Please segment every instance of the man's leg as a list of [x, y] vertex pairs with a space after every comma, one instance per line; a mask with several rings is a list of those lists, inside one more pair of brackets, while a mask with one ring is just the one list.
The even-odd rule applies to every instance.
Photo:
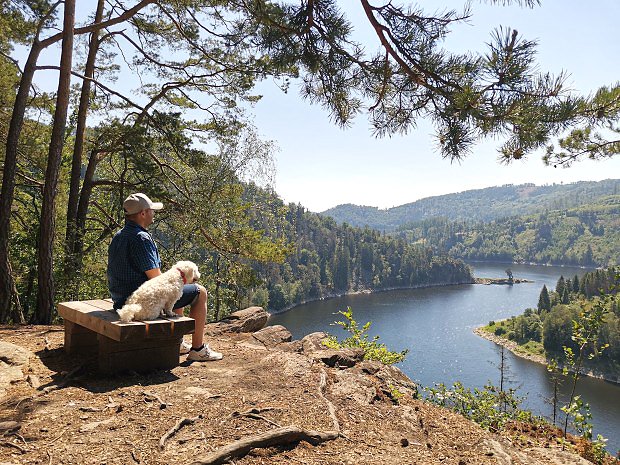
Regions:
[[[190, 305], [190, 317], [195, 320], [195, 330], [192, 336], [192, 351], [189, 347], [185, 348], [182, 344], [181, 353], [188, 353], [187, 360], [194, 361], [206, 361], [221, 360], [223, 356], [221, 353], [215, 351], [208, 346], [204, 344], [204, 333], [206, 321], [207, 307], [207, 290], [201, 285], [194, 284], [188, 287], [186, 295], [179, 300], [178, 305]], [[175, 310], [180, 316], [184, 313], [182, 307]], [[191, 296], [194, 296], [193, 301], [188, 301]]]
[[[205, 323], [206, 323], [207, 301], [207, 291], [203, 286], [197, 284], [193, 285], [198, 289], [198, 293], [190, 304], [190, 314], [189, 316], [195, 320], [195, 330], [192, 336], [192, 347], [196, 348], [201, 347], [203, 343]], [[184, 316], [184, 307], [174, 309], [176, 315]], [[178, 304], [181, 305], [186, 298], [185, 294], [179, 301]]]
[[198, 284], [199, 294], [196, 300], [191, 304], [190, 311], [190, 317], [195, 320], [195, 330], [192, 336], [192, 347], [198, 348], [203, 346], [203, 342], [205, 325], [206, 321], [207, 305], [207, 290], [202, 286]]

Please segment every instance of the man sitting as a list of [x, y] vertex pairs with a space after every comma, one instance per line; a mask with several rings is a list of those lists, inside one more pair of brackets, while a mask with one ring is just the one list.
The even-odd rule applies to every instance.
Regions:
[[[163, 208], [162, 202], [152, 202], [149, 197], [142, 193], [136, 193], [128, 196], [123, 205], [125, 213], [125, 226], [115, 234], [108, 248], [108, 262], [107, 271], [108, 285], [115, 310], [121, 308], [129, 296], [145, 281], [161, 274], [161, 261], [156, 244], [147, 230], [154, 220], [155, 211]], [[183, 315], [184, 306], [190, 306], [190, 317], [195, 320], [195, 330], [192, 336], [191, 346], [183, 341], [180, 350], [181, 354], [187, 354], [187, 359], [193, 361], [210, 361], [222, 359], [222, 354], [213, 350], [203, 341], [207, 310], [207, 290], [202, 286], [194, 283], [184, 285], [183, 294], [173, 307], [176, 314]]]

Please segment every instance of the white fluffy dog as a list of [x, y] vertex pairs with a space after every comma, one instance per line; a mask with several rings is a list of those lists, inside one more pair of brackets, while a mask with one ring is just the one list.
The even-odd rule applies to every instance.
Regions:
[[200, 274], [196, 265], [190, 261], [179, 261], [169, 270], [145, 282], [131, 294], [122, 308], [116, 311], [120, 317], [121, 322], [126, 323], [132, 320], [150, 320], [158, 318], [163, 312], [165, 316], [177, 316], [173, 311], [173, 306], [182, 295], [184, 284], [196, 282], [200, 278]]

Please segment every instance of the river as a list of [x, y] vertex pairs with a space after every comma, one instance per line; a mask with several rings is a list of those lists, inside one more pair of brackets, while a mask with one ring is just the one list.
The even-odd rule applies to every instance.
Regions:
[[[450, 385], [459, 380], [467, 387], [482, 387], [488, 380], [499, 386], [499, 347], [493, 343], [473, 334], [474, 328], [486, 324], [491, 320], [498, 320], [522, 313], [525, 308], [535, 308], [543, 284], [553, 290], [561, 274], [566, 278], [584, 274], [584, 269], [525, 265], [510, 265], [515, 278], [524, 278], [534, 282], [512, 285], [465, 285], [403, 290], [347, 296], [304, 304], [284, 313], [271, 316], [269, 324], [281, 324], [288, 328], [296, 340], [314, 331], [325, 331], [340, 337], [344, 336], [343, 329], [329, 324], [342, 318], [335, 313], [350, 306], [357, 323], [373, 322], [369, 334], [376, 335], [392, 350], [410, 349], [406, 360], [398, 366], [413, 380], [425, 387], [439, 383]], [[620, 385], [582, 376], [578, 383], [577, 391], [591, 407], [595, 437], [598, 432], [608, 439], [607, 450], [613, 453], [620, 449]], [[517, 395], [526, 396], [524, 407], [548, 418], [553, 413], [547, 399], [552, 396], [552, 384], [544, 366], [515, 356], [507, 351], [509, 387], [518, 388]], [[472, 265], [476, 277], [505, 277], [506, 265], [477, 263]], [[566, 382], [563, 389], [565, 396], [569, 388]]]

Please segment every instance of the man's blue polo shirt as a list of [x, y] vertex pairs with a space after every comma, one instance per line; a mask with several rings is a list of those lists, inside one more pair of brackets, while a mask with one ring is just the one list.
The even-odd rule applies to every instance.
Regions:
[[148, 231], [133, 221], [126, 220], [125, 226], [115, 234], [108, 248], [108, 266], [107, 271], [108, 285], [115, 308], [121, 308], [127, 299], [147, 278], [145, 271], [156, 268], [161, 268], [161, 260], [156, 245]]

